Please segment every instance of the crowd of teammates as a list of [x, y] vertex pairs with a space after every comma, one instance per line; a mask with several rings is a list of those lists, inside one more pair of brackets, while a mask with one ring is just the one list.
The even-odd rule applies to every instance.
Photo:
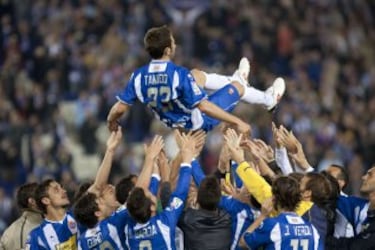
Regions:
[[164, 139], [158, 135], [144, 148], [145, 152], [143, 167], [139, 176], [126, 176], [115, 187], [108, 182], [114, 152], [122, 138], [122, 128], [113, 131], [108, 139], [106, 152], [93, 183], [83, 183], [73, 201], [69, 201], [65, 189], [56, 181], [51, 179], [38, 183], [29, 183], [20, 187], [17, 193], [17, 200], [20, 207], [24, 211], [23, 215], [8, 228], [1, 239], [0, 249], [226, 249], [311, 249], [375, 249], [375, 235], [374, 213], [375, 199], [375, 165], [364, 175], [361, 191], [368, 195], [368, 200], [343, 194], [342, 189], [348, 180], [345, 170], [339, 165], [331, 165], [327, 171], [319, 173], [313, 171], [297, 138], [282, 126], [273, 125], [275, 149], [258, 139], [251, 139], [227, 126], [222, 126], [223, 138], [222, 150], [216, 174], [205, 176], [198, 160], [206, 138], [206, 133], [202, 130], [186, 133], [175, 130], [174, 134], [179, 150], [174, 159], [168, 159], [164, 153]]

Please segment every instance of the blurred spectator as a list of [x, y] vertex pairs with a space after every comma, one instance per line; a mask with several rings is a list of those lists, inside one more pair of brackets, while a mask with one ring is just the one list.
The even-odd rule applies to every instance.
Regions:
[[[103, 148], [95, 134], [105, 121], [109, 108], [115, 101], [115, 95], [121, 90], [134, 69], [149, 60], [143, 50], [143, 36], [146, 29], [152, 26], [168, 24], [173, 28], [179, 47], [175, 61], [189, 67], [197, 67], [207, 71], [218, 71], [224, 74], [232, 74], [241, 56], [247, 56], [251, 61], [250, 83], [258, 88], [266, 88], [278, 74], [287, 78], [287, 94], [274, 115], [265, 114], [257, 107], [239, 106], [236, 111], [238, 116], [252, 123], [254, 135], [267, 141], [271, 136], [271, 119], [292, 129], [303, 144], [310, 163], [316, 167], [332, 157], [348, 169], [351, 181], [348, 186], [348, 193], [357, 192], [361, 174], [375, 161], [375, 68], [375, 3], [371, 1], [262, 1], [258, 0], [204, 1], [136, 1], [114, 0], [109, 1], [61, 0], [49, 1], [39, 0], [31, 1], [0, 1], [0, 170], [0, 186], [6, 196], [12, 195], [14, 188], [27, 180], [40, 180], [50, 175], [71, 185], [77, 181], [71, 168], [76, 156], [75, 148], [82, 147], [87, 154], [102, 154]], [[125, 122], [125, 131], [126, 153], [117, 159], [119, 174], [134, 173], [138, 170], [142, 156], [137, 147], [152, 135], [151, 116], [140, 107]], [[220, 136], [213, 130], [203, 155], [206, 171], [210, 172], [216, 163], [218, 151], [215, 143]], [[73, 111], [67, 114], [61, 111], [70, 103]], [[67, 141], [72, 142], [74, 147], [65, 146]], [[8, 218], [1, 212], [0, 219]]]

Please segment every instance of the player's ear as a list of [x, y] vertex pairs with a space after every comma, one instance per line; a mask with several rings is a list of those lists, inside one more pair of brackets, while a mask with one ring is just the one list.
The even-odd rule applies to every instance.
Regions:
[[44, 205], [49, 205], [50, 203], [50, 199], [47, 197], [43, 197], [42, 200], [41, 200]]
[[165, 48], [164, 53], [164, 55], [169, 56], [171, 55], [171, 49], [172, 48], [169, 47]]
[[100, 211], [95, 211], [95, 213], [94, 213], [97, 218], [98, 216], [98, 218], [102, 216], [102, 212]]

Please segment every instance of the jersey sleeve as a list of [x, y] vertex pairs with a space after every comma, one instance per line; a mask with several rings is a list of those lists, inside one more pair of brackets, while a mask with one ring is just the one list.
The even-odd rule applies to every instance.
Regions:
[[122, 102], [128, 105], [133, 105], [137, 98], [135, 87], [135, 81], [140, 81], [141, 74], [139, 74], [133, 73], [130, 78], [128, 82], [123, 91], [116, 96], [117, 100]]
[[122, 231], [124, 228], [127, 221], [129, 220], [130, 216], [127, 209], [126, 210], [125, 206], [121, 206], [119, 209], [108, 218], [108, 222], [113, 225], [118, 229]]
[[349, 196], [348, 197], [344, 196], [340, 196], [337, 200], [337, 208], [351, 224], [354, 228], [356, 233], [358, 234], [360, 232], [362, 223], [367, 216], [368, 200], [357, 197]]
[[237, 167], [236, 172], [241, 179], [245, 186], [248, 190], [261, 205], [264, 201], [272, 196], [271, 186], [252, 168], [250, 166], [247, 162], [243, 162]]
[[159, 188], [160, 180], [160, 176], [156, 174], [153, 174], [151, 178], [151, 180], [149, 186], [149, 190], [154, 196], [158, 196], [157, 195]]
[[184, 104], [190, 109], [194, 108], [194, 107], [204, 99], [208, 98], [207, 97], [206, 93], [198, 86], [195, 80], [191, 74], [187, 69], [180, 69], [179, 71], [180, 85], [179, 85], [181, 96], [182, 99]]
[[251, 250], [252, 249], [258, 249], [259, 247], [271, 242], [270, 238], [272, 229], [274, 227], [274, 223], [271, 223], [269, 219], [265, 219], [260, 226], [251, 233], [245, 232], [244, 236], [244, 240]]
[[200, 185], [200, 184], [205, 177], [205, 175], [200, 165], [198, 160], [194, 159], [191, 164], [192, 166], [192, 175], [195, 183], [198, 188]]
[[184, 202], [188, 194], [191, 177], [191, 165], [186, 164], [182, 163], [180, 168], [179, 177], [175, 191], [172, 194], [168, 205], [164, 211], [160, 214], [163, 219], [168, 221], [168, 225], [174, 228], [177, 224], [179, 218], [184, 208]]
[[241, 204], [240, 202], [236, 200], [231, 196], [222, 196], [220, 200], [219, 207], [223, 209], [228, 212], [228, 213], [232, 215], [233, 214], [237, 213], [241, 208], [239, 204]]

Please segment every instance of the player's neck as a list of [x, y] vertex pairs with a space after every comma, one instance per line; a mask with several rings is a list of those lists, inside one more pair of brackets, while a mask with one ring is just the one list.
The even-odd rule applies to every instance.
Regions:
[[166, 55], [163, 55], [161, 58], [157, 59], [154, 60], [161, 61], [170, 61], [171, 60], [170, 56]]
[[66, 209], [62, 207], [58, 208], [47, 208], [47, 214], [45, 215], [45, 219], [52, 221], [60, 221], [64, 219], [66, 214]]
[[368, 197], [370, 202], [369, 209], [371, 210], [375, 210], [375, 192], [371, 192]]

